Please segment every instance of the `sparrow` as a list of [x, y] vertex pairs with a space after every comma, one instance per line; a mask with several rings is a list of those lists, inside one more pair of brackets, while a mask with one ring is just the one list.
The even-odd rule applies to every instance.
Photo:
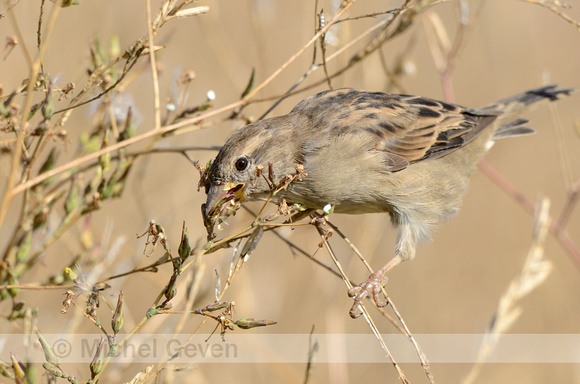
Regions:
[[[274, 203], [296, 204], [311, 211], [332, 209], [334, 213], [357, 214], [387, 212], [396, 231], [395, 255], [386, 265], [370, 275], [368, 280], [349, 290], [348, 294], [355, 300], [349, 314], [354, 318], [358, 316], [356, 309], [361, 301], [370, 294], [378, 307], [386, 306], [379, 295], [388, 273], [402, 262], [414, 258], [417, 244], [429, 240], [434, 226], [448, 220], [457, 214], [468, 186], [468, 179], [479, 161], [497, 139], [526, 135], [535, 132], [520, 115], [544, 102], [557, 100], [573, 91], [550, 85], [528, 91], [496, 102], [479, 109], [474, 109], [425, 97], [350, 89], [328, 90], [308, 97], [295, 106], [287, 115], [256, 121], [238, 130], [230, 137], [206, 170], [201, 182], [206, 191], [207, 201], [202, 209], [206, 222], [218, 220], [215, 212], [223, 212], [228, 202], [247, 200], [268, 200]], [[277, 189], [273, 175], [287, 175], [288, 182]]]

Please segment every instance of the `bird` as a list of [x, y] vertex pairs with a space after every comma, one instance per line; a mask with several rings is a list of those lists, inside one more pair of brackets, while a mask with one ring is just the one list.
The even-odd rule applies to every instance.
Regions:
[[[400, 264], [415, 257], [417, 245], [431, 239], [432, 228], [456, 216], [468, 187], [469, 177], [475, 170], [478, 163], [497, 139], [533, 134], [534, 130], [526, 125], [529, 121], [519, 116], [539, 105], [569, 95], [575, 90], [549, 85], [527, 91], [476, 109], [425, 97], [401, 94], [391, 94], [346, 88], [324, 91], [305, 98], [286, 115], [260, 120], [247, 125], [234, 132], [208, 167], [200, 182], [205, 188], [207, 199], [202, 209], [207, 219], [236, 194], [238, 201], [266, 200], [275, 203], [297, 204], [311, 211], [321, 210], [347, 214], [388, 213], [396, 233], [394, 255], [383, 267], [372, 273], [366, 281], [350, 289], [347, 294], [355, 300], [349, 312], [353, 319], [361, 314], [355, 311], [363, 299], [370, 295], [378, 307], [386, 306], [379, 295], [388, 278], [387, 274]], [[266, 166], [275, 175], [294, 175], [298, 166], [302, 176], [272, 193], [273, 181], [264, 175]]]

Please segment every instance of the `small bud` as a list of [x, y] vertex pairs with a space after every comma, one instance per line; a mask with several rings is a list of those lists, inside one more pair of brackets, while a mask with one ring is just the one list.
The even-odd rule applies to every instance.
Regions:
[[191, 253], [191, 249], [189, 241], [188, 233], [187, 228], [185, 224], [185, 222], [183, 222], [181, 241], [179, 246], [178, 253], [182, 261], [184, 261], [188, 258]]
[[250, 78], [246, 87], [241, 96], [242, 100], [244, 98], [252, 92], [254, 88], [255, 84], [255, 68], [253, 68], [251, 74]]
[[25, 378], [25, 371], [24, 371], [22, 363], [19, 362], [16, 356], [12, 353], [10, 355], [12, 363], [12, 368], [14, 372], [15, 378], [23, 382]]
[[167, 300], [168, 301], [172, 299], [176, 296], [177, 292], [176, 285], [177, 275], [178, 274], [174, 273], [171, 278], [165, 290], [164, 294]]
[[52, 94], [52, 85], [49, 81], [45, 100], [45, 101], [42, 106], [41, 110], [43, 114], [43, 116], [45, 120], [50, 120], [52, 117], [54, 113], [54, 104]]
[[4, 362], [0, 361], [0, 375], [1, 375], [7, 378], [14, 380], [15, 378], [14, 372], [11, 366], [8, 364]]
[[59, 4], [59, 6], [63, 8], [68, 7], [72, 5], [79, 5], [80, 3], [80, 1], [76, 0], [51, 0], [55, 3]]
[[59, 359], [53, 352], [51, 347], [38, 329], [36, 329], [36, 333], [42, 348], [44, 352], [47, 363], [54, 365], [58, 365], [59, 363]]
[[93, 379], [101, 372], [104, 365], [104, 360], [105, 340], [102, 335], [94, 357], [92, 361], [89, 366], [91, 375], [91, 379]]
[[190, 8], [181, 10], [175, 13], [174, 17], [180, 18], [184, 18], [197, 15], [206, 13], [210, 10], [208, 6], [197, 6], [199, 7]]
[[264, 226], [259, 227], [255, 228], [248, 239], [245, 243], [240, 253], [240, 257], [244, 258], [246, 261], [257, 246], [262, 236], [264, 231]]
[[207, 306], [197, 310], [195, 310], [195, 313], [207, 312], [211, 312], [223, 309], [234, 305], [234, 303], [230, 301], [221, 301], [211, 304], [207, 305]]
[[240, 328], [244, 329], [248, 329], [256, 327], [272, 325], [277, 324], [277, 322], [268, 320], [258, 320], [251, 318], [242, 318], [235, 321], [234, 324]]
[[118, 334], [120, 331], [123, 325], [123, 307], [124, 303], [123, 296], [123, 291], [121, 290], [119, 294], [116, 308], [112, 318], [112, 327], [114, 334]]
[[[7, 278], [8, 285], [18, 285], [19, 283], [17, 279], [11, 271], [7, 272], [9, 273], [8, 280]], [[8, 290], [8, 294], [13, 298], [17, 296], [20, 291], [20, 289], [18, 288], [9, 288]]]
[[16, 260], [20, 262], [26, 262], [27, 259], [30, 252], [32, 239], [32, 231], [27, 231], [26, 235], [22, 238], [18, 245], [18, 249], [16, 255]]

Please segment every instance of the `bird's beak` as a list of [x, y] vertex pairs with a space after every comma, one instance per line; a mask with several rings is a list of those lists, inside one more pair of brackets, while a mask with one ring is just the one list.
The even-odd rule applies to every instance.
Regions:
[[223, 190], [223, 186], [220, 184], [215, 184], [213, 182], [207, 192], [207, 197], [205, 207], [205, 216], [207, 217], [209, 213], [219, 200], [225, 195], [226, 191]]
[[228, 201], [233, 200], [241, 202], [244, 198], [243, 190], [244, 184], [239, 184], [229, 183], [223, 184], [211, 183], [209, 188], [207, 191], [207, 197], [205, 205], [205, 214], [206, 218], [210, 216], [211, 211], [219, 205], [221, 201], [225, 202]]

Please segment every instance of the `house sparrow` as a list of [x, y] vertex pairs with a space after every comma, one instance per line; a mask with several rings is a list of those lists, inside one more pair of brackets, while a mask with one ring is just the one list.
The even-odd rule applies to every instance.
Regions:
[[[349, 314], [354, 318], [357, 305], [370, 293], [378, 307], [387, 305], [379, 299], [380, 290], [387, 280], [387, 273], [404, 261], [414, 258], [417, 243], [428, 240], [433, 226], [449, 219], [457, 213], [467, 189], [469, 176], [496, 139], [534, 133], [533, 129], [525, 126], [528, 121], [517, 117], [544, 101], [553, 101], [570, 94], [573, 90], [562, 90], [552, 85], [536, 89], [502, 100], [479, 109], [472, 109], [423, 97], [346, 89], [324, 91], [303, 100], [288, 114], [255, 122], [235, 132], [221, 149], [202, 180], [207, 196], [204, 212], [207, 220], [230, 201], [237, 196], [237, 200], [269, 200], [273, 202], [297, 203], [306, 208], [316, 210], [331, 206], [335, 213], [358, 214], [380, 212], [388, 213], [397, 232], [395, 255], [385, 266], [370, 275], [367, 281], [349, 290], [349, 296], [355, 299]], [[273, 184], [272, 175], [266, 178], [264, 169], [269, 166], [269, 172], [281, 175], [294, 175], [298, 165], [303, 167], [301, 180], [283, 186], [272, 196]]]

